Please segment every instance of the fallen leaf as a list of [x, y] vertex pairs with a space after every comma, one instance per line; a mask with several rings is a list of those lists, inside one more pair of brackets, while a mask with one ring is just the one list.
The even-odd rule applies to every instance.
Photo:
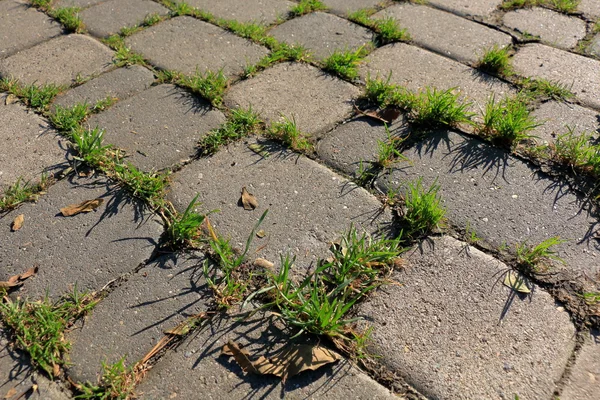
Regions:
[[91, 200], [87, 200], [79, 204], [72, 204], [60, 209], [61, 214], [66, 217], [69, 216], [73, 216], [79, 214], [79, 213], [90, 212], [94, 210], [103, 204], [104, 200], [100, 198]]
[[261, 229], [262, 230], [257, 231], [256, 236], [260, 238], [264, 238], [266, 236], [266, 232], [265, 231]]
[[9, 389], [6, 394], [5, 393], [4, 399], [9, 399], [17, 394], [17, 390], [14, 386], [13, 388]]
[[264, 146], [261, 145], [257, 143], [253, 143], [248, 145], [248, 148], [257, 154], [263, 157], [264, 158], [268, 158], [270, 154], [267, 150], [264, 149]]
[[241, 194], [241, 198], [242, 204], [245, 210], [253, 210], [258, 207], [258, 202], [255, 196], [248, 192], [245, 186], [244, 188], [243, 186]]
[[36, 274], [38, 270], [38, 266], [33, 266], [35, 267], [30, 268], [26, 271], [24, 273], [12, 276], [6, 281], [0, 281], [0, 288], [10, 288], [22, 285], [23, 281]]
[[531, 289], [528, 287], [524, 277], [516, 272], [511, 270], [505, 275], [504, 279], [503, 284], [512, 289], [518, 292], [523, 293], [531, 293]]
[[18, 97], [16, 95], [12, 94], [8, 94], [5, 99], [5, 104], [8, 105], [15, 103], [18, 101]]
[[270, 270], [273, 270], [274, 265], [275, 264], [263, 258], [258, 258], [254, 261], [253, 265], [259, 267]]
[[60, 367], [57, 363], [53, 364], [53, 376], [55, 377], [59, 377], [61, 373]]
[[32, 387], [32, 392], [34, 393], [38, 391], [38, 386], [37, 384], [33, 384]]
[[21, 273], [19, 280], [24, 280], [34, 275], [38, 272], [39, 267], [38, 266], [34, 266], [25, 271], [22, 275]]
[[18, 214], [13, 221], [11, 229], [13, 230], [11, 231], [18, 231], [23, 226], [24, 218], [24, 214]]
[[374, 111], [361, 111], [355, 104], [355, 110], [360, 114], [383, 122], [387, 124], [391, 123], [399, 117], [401, 113], [401, 110], [395, 107], [386, 107], [385, 109]]
[[223, 348], [222, 354], [233, 356], [236, 361], [245, 372], [264, 375], [268, 374], [280, 377], [284, 383], [288, 378], [307, 370], [315, 370], [323, 366], [338, 361], [339, 357], [336, 353], [324, 347], [318, 345], [302, 344], [291, 344], [287, 346], [278, 353], [269, 358], [261, 356], [255, 361], [251, 361], [248, 352], [240, 347], [234, 342], [230, 340]]

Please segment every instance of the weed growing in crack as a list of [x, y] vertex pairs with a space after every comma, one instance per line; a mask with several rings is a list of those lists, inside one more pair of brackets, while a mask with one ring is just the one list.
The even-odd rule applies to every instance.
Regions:
[[387, 125], [385, 127], [387, 135], [387, 141], [377, 141], [378, 149], [378, 159], [377, 164], [382, 168], [389, 168], [393, 164], [399, 161], [404, 160], [409, 160], [400, 152], [399, 148], [404, 139], [395, 137], [392, 136]]
[[119, 162], [112, 165], [112, 169], [106, 169], [105, 171], [109, 176], [118, 180], [121, 186], [128, 190], [132, 196], [141, 200], [154, 209], [162, 207], [164, 203], [164, 196], [168, 182], [168, 175], [156, 173], [139, 171], [136, 167], [129, 163], [125, 165]]
[[485, 136], [490, 138], [493, 142], [499, 145], [512, 148], [522, 141], [533, 137], [527, 133], [540, 125], [530, 113], [525, 102], [520, 98], [506, 98], [499, 102], [496, 102], [494, 96], [491, 96], [486, 106], [483, 117], [483, 124], [480, 128], [480, 132]]
[[248, 78], [254, 75], [258, 72], [265, 69], [274, 64], [286, 61], [308, 61], [311, 57], [310, 53], [303, 45], [294, 45], [292, 46], [282, 43], [272, 47], [272, 51], [261, 59], [257, 64], [247, 65], [244, 69], [243, 77]]
[[119, 67], [135, 65], [146, 65], [146, 62], [142, 55], [134, 52], [128, 47], [123, 44], [116, 49], [114, 56], [114, 63]]
[[50, 119], [54, 126], [61, 131], [69, 133], [80, 126], [81, 123], [86, 119], [90, 112], [90, 106], [86, 103], [80, 103], [82, 104], [77, 104], [71, 107], [65, 107], [57, 105], [53, 113], [50, 114]]
[[32, 6], [39, 9], [43, 11], [45, 11], [49, 9], [53, 0], [29, 0]]
[[79, 15], [81, 9], [77, 7], [67, 7], [61, 8], [54, 9], [49, 12], [49, 15], [57, 20], [69, 31], [77, 33], [80, 33], [84, 31], [84, 25]]
[[581, 0], [547, 0], [545, 3], [559, 12], [566, 14], [568, 14], [576, 12], [578, 6]]
[[495, 45], [486, 50], [480, 60], [478, 61], [477, 66], [480, 70], [496, 75], [505, 76], [510, 76], [513, 72], [510, 64], [509, 51], [508, 47], [500, 47]]
[[300, 16], [316, 11], [322, 11], [327, 10], [327, 6], [319, 0], [302, 0], [289, 11], [290, 15], [295, 17]]
[[93, 129], [86, 129], [82, 127], [78, 127], [71, 131], [70, 139], [73, 141], [74, 145], [73, 147], [77, 154], [75, 158], [79, 161], [85, 162], [91, 166], [97, 165], [104, 156], [106, 151], [111, 147], [109, 146], [103, 146], [103, 140], [104, 130], [97, 127]]
[[312, 149], [312, 144], [307, 138], [307, 136], [300, 131], [293, 116], [291, 120], [283, 115], [283, 121], [274, 122], [269, 130], [268, 129], [267, 135], [272, 138], [280, 140], [288, 147], [299, 152], [304, 152]]
[[382, 46], [389, 43], [401, 41], [410, 41], [410, 36], [406, 29], [401, 29], [398, 24], [398, 23], [393, 17], [389, 17], [380, 19], [374, 19], [370, 17], [377, 10], [371, 9], [362, 9], [348, 15], [349, 20], [368, 27], [375, 31], [377, 35], [375, 40], [378, 46]]
[[213, 106], [217, 107], [222, 104], [223, 96], [228, 86], [229, 82], [221, 70], [215, 72], [207, 70], [206, 72], [201, 73], [197, 70], [194, 76], [185, 76], [178, 81], [179, 85], [190, 89], [192, 92], [197, 94], [209, 101]]
[[240, 109], [232, 110], [228, 119], [220, 128], [210, 132], [200, 141], [198, 151], [199, 155], [204, 156], [213, 154], [217, 152], [219, 148], [247, 136], [257, 132], [263, 126], [263, 122], [257, 114], [250, 108], [246, 110]]
[[595, 176], [600, 176], [600, 144], [596, 144], [592, 134], [583, 132], [582, 134], [576, 135], [574, 129], [567, 127], [569, 132], [559, 135], [554, 143], [551, 147], [553, 156], [557, 161], [577, 171]]
[[18, 178], [15, 183], [5, 188], [4, 192], [0, 198], [0, 212], [8, 211], [15, 208], [21, 203], [29, 201], [36, 201], [40, 192], [42, 192], [50, 185], [50, 179], [46, 174], [42, 174], [39, 182], [33, 183], [30, 181], [23, 182], [22, 178]]
[[380, 79], [378, 75], [374, 80], [368, 75], [366, 79], [366, 89], [365, 96], [370, 102], [375, 104], [382, 108], [390, 104], [391, 100], [394, 96], [397, 89], [397, 86], [390, 83], [391, 77], [391, 72], [385, 80]]
[[441, 91], [427, 87], [425, 92], [420, 92], [416, 94], [407, 94], [406, 100], [399, 101], [406, 104], [402, 105], [409, 108], [408, 118], [410, 122], [418, 126], [429, 128], [447, 127], [454, 127], [462, 123], [472, 124], [471, 118], [474, 114], [466, 111], [473, 103], [461, 101], [459, 95], [454, 88]]
[[167, 221], [167, 226], [165, 232], [165, 241], [173, 248], [179, 248], [187, 246], [191, 246], [193, 247], [199, 242], [201, 235], [200, 229], [206, 217], [206, 215], [195, 213], [194, 208], [199, 204], [197, 201], [199, 194], [197, 194], [187, 207], [183, 214], [177, 215], [172, 213]]
[[438, 193], [440, 188], [436, 180], [429, 188], [425, 189], [422, 183], [422, 178], [420, 178], [414, 183], [409, 183], [404, 200], [404, 211], [402, 217], [405, 227], [405, 233], [412, 238], [417, 238], [439, 228], [444, 224], [446, 210], [441, 204], [441, 198]]
[[64, 90], [64, 87], [59, 85], [51, 84], [36, 85], [35, 83], [23, 86], [16, 80], [7, 78], [3, 78], [0, 82], [0, 91], [5, 91], [18, 97], [27, 105], [41, 112], [46, 111], [52, 101], [58, 94]]
[[125, 366], [125, 357], [123, 357], [113, 364], [108, 364], [102, 361], [102, 374], [97, 385], [88, 382], [83, 384], [76, 384], [75, 386], [80, 393], [75, 396], [74, 399], [95, 400], [125, 400], [135, 398], [134, 393], [134, 389], [136, 384], [136, 380], [134, 368]]
[[366, 53], [364, 46], [355, 51], [336, 51], [323, 61], [323, 69], [326, 71], [331, 72], [346, 80], [353, 81], [358, 77], [358, 65]]
[[552, 268], [554, 261], [561, 263], [565, 263], [551, 248], [555, 246], [567, 242], [557, 237], [552, 237], [547, 239], [535, 246], [528, 245], [525, 241], [516, 245], [516, 256], [518, 265], [525, 269], [527, 271], [533, 273], [542, 273], [547, 271]]
[[586, 304], [593, 306], [599, 304], [600, 302], [600, 292], [585, 292], [579, 295], [583, 300], [584, 300]]
[[523, 89], [520, 94], [532, 99], [549, 99], [561, 101], [567, 100], [573, 98], [575, 96], [568, 85], [542, 78], [532, 79], [527, 78], [520, 82]]
[[115, 104], [118, 100], [116, 97], [108, 96], [105, 98], [97, 101], [93, 106], [91, 110], [92, 113], [96, 113], [102, 111]]

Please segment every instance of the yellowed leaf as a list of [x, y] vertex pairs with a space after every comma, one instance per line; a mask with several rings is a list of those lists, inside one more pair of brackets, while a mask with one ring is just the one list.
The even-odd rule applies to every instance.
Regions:
[[24, 214], [18, 214], [13, 221], [11, 229], [13, 230], [11, 231], [18, 231], [23, 226], [24, 218]]
[[258, 202], [255, 196], [247, 191], [246, 187], [242, 187], [241, 197], [241, 201], [243, 206], [245, 210], [253, 210], [258, 207]]
[[72, 204], [60, 209], [61, 214], [66, 217], [69, 216], [73, 216], [79, 214], [79, 213], [90, 212], [94, 210], [103, 204], [104, 200], [100, 198], [91, 200], [87, 200], [79, 204]]
[[512, 289], [518, 292], [523, 293], [531, 293], [531, 289], [528, 287], [524, 277], [515, 271], [512, 270], [505, 274], [503, 284]]
[[245, 373], [250, 373], [260, 373], [259, 372], [251, 361], [250, 361], [248, 352], [244, 349], [240, 348], [236, 343], [230, 340], [228, 343], [223, 346], [222, 350], [222, 354], [233, 356], [235, 360]]
[[256, 236], [260, 238], [264, 238], [266, 236], [266, 232], [264, 230], [260, 229], [261, 230], [257, 231]]
[[17, 391], [18, 390], [14, 387], [12, 387], [12, 388], [8, 390], [4, 397], [4, 399], [9, 399], [14, 396], [16, 395]]
[[32, 387], [32, 392], [34, 393], [38, 391], [38, 386], [37, 384], [33, 384]]
[[57, 364], [53, 364], [53, 376], [55, 377], [59, 377], [61, 373], [60, 366]]
[[5, 99], [5, 104], [8, 105], [15, 103], [18, 101], [18, 97], [16, 95], [12, 94], [8, 94]]

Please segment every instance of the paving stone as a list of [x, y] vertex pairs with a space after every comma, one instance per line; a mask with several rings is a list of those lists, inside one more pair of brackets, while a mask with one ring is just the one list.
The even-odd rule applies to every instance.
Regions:
[[270, 30], [269, 34], [278, 40], [292, 44], [300, 44], [304, 46], [318, 59], [324, 59], [328, 57], [336, 51], [355, 51], [373, 40], [373, 33], [368, 29], [331, 14], [320, 12], [314, 12], [301, 17], [292, 19]]
[[218, 18], [243, 22], [254, 22], [269, 25], [277, 21], [278, 17], [286, 17], [288, 12], [295, 4], [292, 2], [284, 0], [248, 0], [241, 2], [234, 0], [222, 0], [218, 1], [206, 0], [188, 0], [187, 3], [191, 6], [209, 12]]
[[[0, 266], [0, 279], [4, 280], [8, 277], [22, 272], [35, 265], [39, 265], [39, 270], [35, 277], [28, 279], [17, 295], [38, 299], [46, 294], [53, 299], [72, 291], [76, 284], [78, 291], [99, 290], [108, 282], [135, 268], [151, 255], [162, 231], [161, 223], [128, 197], [124, 192], [103, 178], [90, 177], [65, 179], [55, 184], [35, 204], [27, 203], [0, 218]], [[60, 208], [95, 198], [101, 198], [105, 201], [96, 211], [63, 218], [59, 212]], [[18, 214], [24, 214], [24, 225], [18, 232], [11, 232], [11, 223]]]
[[596, 34], [593, 38], [588, 46], [588, 52], [597, 57], [600, 57], [600, 34]]
[[91, 6], [105, 1], [107, 0], [58, 0], [53, 3], [53, 8], [72, 7], [76, 7], [83, 8]]
[[77, 34], [72, 34], [53, 39], [31, 48], [22, 51], [0, 61], [0, 77], [14, 77], [24, 84], [35, 84], [53, 83], [61, 85], [70, 85], [78, 76], [83, 77], [94, 75], [106, 71], [111, 67], [113, 51], [90, 37]]
[[128, 156], [127, 160], [142, 170], [156, 170], [166, 168], [188, 159], [195, 154], [198, 141], [210, 131], [219, 127], [225, 120], [223, 113], [211, 107], [209, 103], [173, 85], [160, 85], [151, 88], [115, 105], [105, 112], [96, 115], [89, 120], [90, 126], [99, 126], [106, 130], [105, 141], [125, 150]]
[[550, 10], [543, 8], [533, 8], [516, 10], [505, 14], [503, 21], [505, 25], [522, 33], [526, 32], [533, 35], [539, 36], [543, 41], [555, 46], [567, 49], [575, 47], [580, 39], [584, 38], [586, 34], [586, 25], [584, 21], [578, 18], [572, 17]]
[[502, 47], [508, 46], [513, 42], [509, 35], [447, 12], [435, 9], [428, 6], [405, 3], [389, 7], [374, 15], [374, 18], [392, 17], [396, 19], [401, 27], [407, 29], [415, 43], [435, 52], [462, 62], [476, 64], [487, 49], [495, 45]]
[[330, 11], [342, 14], [349, 14], [356, 11], [367, 8], [374, 8], [382, 2], [379, 0], [322, 0], [322, 2], [328, 7]]
[[428, 0], [427, 3], [448, 11], [467, 16], [471, 15], [475, 16], [486, 17], [496, 10], [499, 5], [504, 1], [502, 0], [479, 0], [475, 1], [471, 0]]
[[[210, 221], [218, 232], [226, 237], [231, 237], [233, 246], [243, 249], [249, 234], [263, 212], [268, 209], [269, 213], [261, 226], [267, 237], [255, 239], [249, 252], [250, 257], [263, 257], [279, 265], [281, 254], [297, 255], [297, 265], [308, 269], [309, 263], [328, 254], [329, 242], [336, 240], [353, 224], [360, 230], [388, 232], [391, 227], [391, 213], [381, 211], [381, 205], [375, 197], [321, 165], [305, 157], [283, 149], [272, 142], [260, 141], [271, 155], [265, 159], [250, 150], [246, 144], [241, 142], [230, 146], [211, 157], [197, 160], [173, 175], [171, 190], [168, 196], [178, 210], [184, 210], [199, 192], [198, 202], [202, 205], [199, 211], [220, 210], [210, 216]], [[259, 205], [254, 211], [247, 211], [238, 204], [242, 186], [257, 197]]]
[[389, 142], [388, 135], [397, 136], [406, 130], [407, 126], [403, 124], [403, 117], [397, 120], [386, 129], [382, 123], [366, 117], [360, 117], [343, 124], [328, 133], [318, 142], [317, 151], [320, 158], [324, 160], [326, 164], [351, 176], [357, 177], [362, 160], [364, 168], [368, 168], [378, 160], [378, 142]]
[[594, 331], [587, 339], [582, 348], [579, 352], [575, 364], [571, 368], [570, 374], [560, 396], [560, 400], [584, 400], [596, 398], [600, 390], [600, 332]]
[[384, 46], [370, 54], [361, 68], [361, 76], [364, 80], [370, 75], [372, 79], [378, 76], [384, 80], [391, 72], [391, 82], [402, 85], [413, 91], [423, 90], [427, 87], [436, 87], [441, 90], [457, 87], [465, 97], [474, 102], [471, 111], [479, 113], [481, 107], [485, 107], [490, 95], [494, 94], [497, 99], [516, 93], [511, 86], [497, 79], [457, 62], [417, 47], [401, 43]]
[[581, 0], [578, 5], [577, 10], [582, 12], [588, 17], [592, 18], [596, 17], [600, 17], [600, 3], [595, 0]]
[[397, 187], [423, 176], [423, 185], [428, 188], [436, 179], [441, 188], [439, 192], [447, 209], [447, 216], [452, 223], [465, 229], [468, 222], [472, 230], [496, 248], [506, 244], [513, 249], [517, 243], [537, 244], [550, 237], [559, 236], [568, 242], [556, 246], [559, 256], [565, 260], [567, 268], [578, 273], [586, 272], [590, 277], [600, 273], [600, 243], [595, 237], [600, 231], [598, 222], [583, 205], [583, 199], [570, 192], [566, 184], [550, 179], [525, 163], [496, 148], [490, 146], [476, 139], [468, 139], [454, 132], [439, 132], [426, 141], [403, 153], [410, 161], [398, 164], [390, 176], [380, 176], [378, 184], [385, 193], [388, 187]]
[[250, 398], [271, 399], [338, 399], [344, 398], [361, 400], [380, 399], [398, 399], [388, 391], [346, 360], [342, 360], [314, 371], [306, 371], [289, 379], [282, 388], [281, 379], [270, 375], [261, 376], [244, 373], [231, 357], [221, 355], [222, 347], [231, 339], [249, 351], [253, 359], [263, 354], [272, 355], [289, 342], [289, 334], [281, 329], [281, 324], [276, 323], [270, 315], [263, 313], [258, 313], [244, 320], [239, 313], [223, 317], [217, 316], [197, 334], [195, 333], [176, 350], [169, 353], [155, 365], [137, 389], [143, 400], [155, 400], [173, 398], [184, 400], [195, 400], [201, 392], [204, 399], [223, 399], [225, 392], [228, 399], [246, 399]]
[[579, 134], [583, 132], [591, 133], [596, 137], [600, 137], [600, 121], [598, 112], [593, 110], [576, 105], [562, 102], [551, 101], [541, 104], [532, 114], [537, 120], [545, 123], [531, 131], [531, 134], [538, 137], [542, 142], [553, 143], [557, 136], [568, 132], [568, 127], [572, 128]]
[[33, 8], [24, 0], [5, 0], [0, 3], [0, 59], [11, 55], [18, 51], [35, 45], [56, 36], [60, 35], [62, 31], [61, 25], [56, 22], [45, 14]]
[[23, 183], [28, 181], [35, 182], [39, 180], [43, 172], [54, 173], [67, 166], [66, 158], [67, 154], [66, 141], [61, 138], [56, 131], [51, 128], [48, 122], [37, 115], [28, 111], [23, 105], [16, 103], [5, 105], [6, 95], [0, 93], [0, 149], [0, 196], [6, 187], [13, 184], [21, 177]]
[[169, 10], [157, 3], [150, 0], [111, 0], [83, 10], [80, 15], [88, 31], [93, 35], [100, 37], [106, 37], [119, 32], [121, 28], [134, 26], [144, 21], [146, 16], [154, 14], [163, 15], [167, 15]]
[[73, 343], [69, 355], [72, 365], [68, 371], [69, 378], [82, 382], [97, 382], [102, 371], [101, 362], [112, 364], [125, 356], [125, 365], [133, 365], [140, 360], [165, 336], [164, 331], [173, 328], [191, 316], [207, 310], [207, 304], [212, 300], [212, 291], [205, 285], [202, 274], [203, 254], [166, 254], [143, 268], [96, 306], [81, 328], [72, 332], [67, 339]]
[[264, 71], [254, 78], [243, 81], [231, 87], [224, 99], [226, 106], [235, 108], [239, 107], [246, 108], [251, 107], [258, 112], [269, 122], [280, 121], [283, 116], [290, 119], [294, 117], [298, 127], [302, 132], [312, 134], [330, 129], [338, 122], [346, 118], [352, 111], [352, 99], [359, 96], [360, 90], [355, 86], [323, 72], [315, 67], [300, 63], [282, 63]]
[[542, 78], [568, 85], [575, 94], [577, 98], [587, 105], [600, 110], [600, 76], [598, 72], [600, 68], [600, 61], [539, 44], [530, 44], [521, 48], [513, 58], [513, 65], [517, 73], [529, 77]]
[[511, 295], [511, 290], [498, 282], [500, 274], [509, 268], [503, 263], [473, 248], [466, 250], [467, 244], [446, 236], [427, 240], [407, 255], [409, 265], [401, 272], [396, 272], [392, 279], [403, 284], [384, 287], [359, 307], [358, 316], [365, 318], [367, 324], [374, 326], [370, 351], [381, 355], [380, 362], [402, 375], [407, 382], [429, 398], [444, 399], [512, 399], [516, 395], [525, 399], [551, 399], [556, 382], [560, 378], [573, 349], [575, 330], [566, 311], [547, 293], [538, 288], [530, 298], [521, 298]]
[[109, 97], [123, 100], [149, 88], [154, 81], [154, 74], [149, 70], [140, 66], [134, 65], [129, 67], [119, 68], [104, 74], [85, 83], [58, 96], [53, 102], [52, 108], [58, 105], [65, 107], [71, 107], [77, 104], [87, 103], [92, 106], [98, 102]]
[[266, 48], [255, 44], [213, 25], [188, 16], [171, 19], [148, 28], [127, 38], [125, 43], [136, 52], [141, 53], [154, 65], [162, 69], [174, 70], [188, 74], [194, 74], [198, 69], [201, 73], [207, 70], [217, 71], [221, 69], [226, 76], [240, 74], [247, 64], [255, 64], [268, 52]]

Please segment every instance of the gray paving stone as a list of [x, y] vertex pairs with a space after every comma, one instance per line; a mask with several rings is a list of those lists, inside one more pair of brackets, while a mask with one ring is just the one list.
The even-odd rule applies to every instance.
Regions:
[[588, 17], [592, 18], [596, 17], [600, 17], [600, 3], [595, 0], [581, 0], [578, 5], [577, 10], [582, 12]]
[[295, 3], [284, 0], [246, 0], [242, 2], [234, 0], [222, 0], [218, 1], [206, 0], [188, 0], [187, 4], [202, 10], [207, 11], [217, 17], [242, 22], [254, 22], [269, 25], [277, 21], [278, 17], [286, 17], [289, 9], [293, 7]]
[[404, 3], [389, 7], [374, 15], [374, 18], [392, 17], [396, 19], [401, 27], [407, 29], [414, 42], [432, 51], [465, 63], [476, 64], [487, 49], [495, 45], [502, 47], [512, 44], [512, 38], [508, 35], [480, 24], [444, 11], [439, 10], [423, 5]]
[[[382, 356], [379, 361], [402, 375], [406, 381], [429, 398], [442, 399], [513, 399], [516, 395], [524, 399], [550, 399], [574, 346], [575, 330], [566, 311], [547, 293], [538, 288], [530, 299], [516, 297], [510, 300], [511, 290], [498, 281], [500, 272], [507, 270], [507, 266], [474, 248], [466, 251], [466, 244], [447, 236], [427, 240], [407, 255], [407, 267], [392, 277], [402, 285], [384, 287], [359, 307], [358, 315], [365, 318], [365, 322], [374, 327], [370, 350]], [[500, 322], [503, 310], [509, 305], [508, 311]]]
[[314, 12], [301, 17], [292, 19], [270, 30], [269, 34], [278, 40], [292, 44], [300, 44], [304, 46], [318, 59], [323, 59], [328, 57], [337, 50], [340, 51], [354, 51], [370, 42], [373, 38], [373, 33], [368, 29], [331, 14], [320, 12]]
[[505, 14], [503, 21], [505, 25], [522, 33], [526, 32], [530, 34], [538, 36], [545, 42], [551, 45], [567, 49], [575, 47], [579, 41], [585, 37], [586, 33], [586, 25], [584, 21], [578, 18], [572, 17], [550, 10], [543, 8], [533, 8], [517, 10]]
[[91, 6], [97, 4], [101, 3], [107, 0], [58, 0], [53, 3], [53, 7], [55, 8], [70, 7], [76, 7], [83, 8]]
[[218, 110], [211, 108], [210, 104], [173, 85], [160, 85], [151, 88], [115, 105], [105, 112], [93, 116], [89, 121], [90, 126], [98, 126], [105, 129], [105, 143], [113, 144], [125, 150], [128, 156], [127, 161], [144, 170], [156, 170], [166, 168], [188, 159], [195, 154], [197, 142], [208, 132], [219, 127], [225, 120], [223, 113]]
[[447, 209], [448, 218], [454, 224], [464, 228], [469, 223], [472, 230], [493, 246], [508, 245], [513, 251], [516, 244], [525, 241], [534, 245], [554, 236], [559, 236], [568, 241], [555, 247], [568, 269], [578, 273], [586, 272], [592, 277], [600, 272], [600, 243], [594, 236], [599, 232], [600, 224], [582, 205], [583, 200], [568, 190], [567, 185], [547, 178], [525, 163], [510, 156], [502, 150], [489, 146], [476, 139], [468, 139], [456, 133], [440, 132], [403, 154], [411, 161], [399, 164], [390, 176], [381, 176], [378, 183], [385, 193], [388, 187], [397, 187], [421, 177], [426, 188], [436, 180], [441, 187], [439, 192]]
[[600, 115], [596, 111], [573, 104], [560, 102], [550, 101], [541, 105], [531, 114], [539, 121], [545, 122], [544, 124], [532, 130], [531, 134], [539, 137], [539, 141], [550, 143], [554, 142], [557, 136], [568, 132], [568, 127], [574, 129], [578, 134], [584, 132], [592, 133], [596, 137], [600, 137]]
[[18, 51], [35, 45], [53, 37], [60, 35], [62, 31], [61, 25], [56, 22], [45, 14], [29, 6], [27, 2], [23, 0], [5, 0], [0, 3], [0, 59], [11, 55]]
[[53, 102], [52, 108], [58, 105], [65, 107], [71, 107], [77, 104], [87, 103], [92, 106], [97, 102], [108, 97], [124, 100], [144, 90], [149, 88], [154, 81], [154, 74], [149, 70], [140, 66], [134, 65], [129, 67], [119, 68], [104, 74], [85, 83], [58, 96]]
[[83, 10], [80, 15], [88, 31], [93, 35], [100, 37], [106, 37], [119, 32], [121, 28], [134, 26], [142, 22], [149, 15], [153, 14], [166, 15], [169, 13], [168, 9], [153, 1], [149, 0], [111, 0]]
[[361, 76], [364, 80], [370, 75], [372, 79], [378, 76], [384, 80], [391, 72], [391, 82], [402, 85], [413, 91], [423, 90], [427, 87], [436, 87], [441, 90], [452, 88], [458, 88], [467, 99], [474, 102], [472, 111], [479, 113], [481, 107], [485, 107], [490, 95], [495, 94], [496, 100], [515, 93], [514, 89], [509, 85], [497, 79], [457, 62], [417, 47], [402, 43], [386, 45], [370, 54], [361, 68]]
[[143, 268], [96, 306], [81, 328], [74, 331], [66, 338], [73, 343], [69, 355], [72, 365], [67, 372], [71, 379], [81, 382], [97, 382], [102, 372], [101, 362], [112, 364], [125, 356], [125, 365], [133, 365], [144, 357], [164, 336], [164, 331], [173, 328], [186, 319], [208, 309], [207, 304], [212, 300], [212, 291], [205, 285], [202, 275], [202, 265], [205, 258], [202, 254], [174, 254], [163, 256]]
[[75, 34], [59, 37], [22, 51], [0, 61], [0, 77], [14, 77], [24, 84], [35, 84], [52, 83], [63, 85], [71, 85], [78, 75], [84, 77], [100, 73], [108, 70], [112, 64], [112, 51], [107, 47], [87, 36]]
[[[2, 246], [0, 250], [0, 280], [26, 270], [34, 265], [39, 265], [39, 270], [35, 277], [29, 279], [16, 294], [36, 299], [46, 295], [53, 299], [72, 291], [76, 284], [78, 291], [100, 290], [107, 282], [135, 268], [151, 255], [162, 231], [161, 223], [129, 198], [119, 189], [102, 178], [68, 178], [55, 184], [34, 204], [28, 203], [0, 218], [0, 239]], [[81, 214], [71, 217], [63, 217], [59, 212], [60, 208], [95, 198], [104, 198], [104, 203], [94, 212]], [[11, 232], [10, 225], [18, 214], [24, 214], [24, 225], [18, 232]]]
[[600, 57], [600, 34], [596, 34], [593, 38], [588, 46], [588, 52], [597, 57]]
[[35, 182], [39, 180], [43, 172], [51, 174], [66, 167], [67, 159], [66, 141], [61, 138], [56, 131], [51, 128], [48, 122], [37, 115], [27, 110], [23, 105], [15, 103], [7, 105], [5, 101], [6, 95], [0, 93], [0, 149], [0, 196], [6, 187], [15, 183], [21, 177], [23, 183], [28, 181]]
[[174, 70], [188, 74], [194, 74], [198, 69], [201, 73], [208, 69], [216, 72], [221, 69], [226, 76], [240, 74], [247, 64], [255, 64], [267, 53], [267, 49], [210, 24], [191, 17], [184, 16], [172, 19], [146, 29], [127, 38], [126, 43], [136, 52], [141, 53], [154, 65], [162, 69]]
[[[299, 268], [305, 269], [319, 257], [327, 257], [330, 242], [339, 239], [352, 223], [358, 228], [372, 232], [390, 229], [391, 213], [381, 211], [381, 205], [375, 197], [321, 165], [305, 157], [286, 150], [271, 142], [260, 141], [271, 154], [265, 159], [250, 150], [245, 143], [240, 142], [230, 146], [211, 157], [197, 160], [173, 175], [171, 189], [168, 197], [179, 211], [184, 209], [199, 192], [200, 211], [221, 210], [208, 217], [216, 230], [225, 237], [230, 237], [233, 246], [243, 249], [249, 234], [263, 212], [268, 208], [269, 212], [261, 227], [266, 233], [265, 238], [254, 238], [248, 257], [263, 257], [279, 265], [280, 256], [285, 254], [296, 255]], [[257, 197], [259, 205], [254, 211], [247, 211], [238, 204], [242, 186]]]
[[587, 105], [600, 110], [600, 73], [600, 61], [539, 44], [530, 44], [521, 48], [513, 58], [513, 65], [517, 73], [529, 77], [539, 77], [569, 85], [577, 98]]
[[471, 0], [428, 0], [427, 3], [448, 11], [467, 16], [471, 15], [475, 16], [486, 17], [490, 15], [504, 0], [479, 0], [475, 1]]
[[600, 333], [595, 330], [587, 339], [582, 348], [579, 352], [575, 364], [571, 368], [570, 374], [560, 395], [560, 400], [584, 400], [596, 398], [600, 390]]
[[302, 132], [312, 134], [330, 129], [338, 122], [346, 118], [352, 111], [352, 99], [359, 96], [360, 90], [351, 84], [331, 76], [312, 66], [300, 63], [282, 63], [264, 71], [254, 78], [243, 81], [231, 87], [223, 100], [228, 107], [239, 107], [246, 108], [251, 107], [262, 115], [268, 122], [279, 121], [283, 116], [290, 119], [294, 117], [297, 125]]
[[382, 2], [379, 0], [323, 0], [322, 2], [328, 7], [330, 11], [342, 14], [349, 14], [358, 10], [368, 8], [373, 8]]
[[216, 316], [210, 324], [186, 341], [176, 350], [167, 354], [148, 374], [145, 380], [136, 388], [144, 400], [155, 400], [174, 398], [184, 400], [196, 400], [200, 392], [203, 399], [223, 399], [225, 394], [227, 398], [232, 400], [253, 398], [268, 399], [339, 399], [343, 398], [360, 400], [381, 399], [398, 399], [393, 394], [370, 378], [348, 361], [342, 360], [314, 371], [307, 371], [290, 378], [282, 388], [281, 379], [269, 375], [261, 376], [244, 373], [231, 357], [221, 355], [222, 348], [230, 339], [240, 344], [254, 357], [264, 354], [273, 354], [289, 341], [289, 337], [269, 314], [259, 313], [247, 319], [240, 318], [240, 314], [231, 314], [227, 317]]

